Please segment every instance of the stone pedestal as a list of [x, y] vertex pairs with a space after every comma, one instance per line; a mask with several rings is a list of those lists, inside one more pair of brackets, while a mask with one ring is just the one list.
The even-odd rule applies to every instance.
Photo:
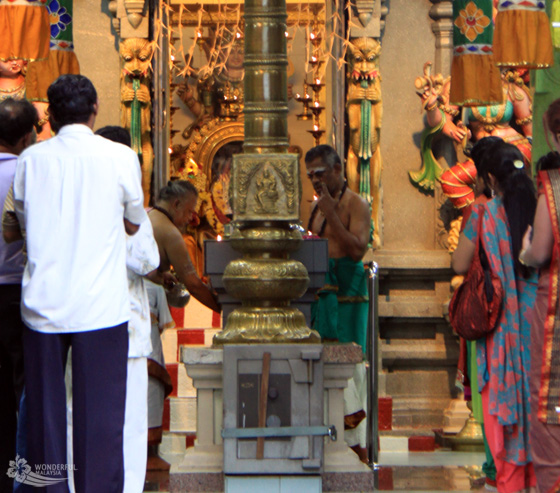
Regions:
[[[209, 491], [218, 492], [224, 491], [223, 458], [223, 448], [221, 435], [223, 412], [222, 392], [223, 384], [223, 349], [182, 347], [180, 360], [185, 364], [187, 373], [193, 380], [193, 384], [197, 391], [197, 438], [193, 447], [188, 449], [182, 462], [177, 466], [173, 466], [170, 472], [170, 492], [190, 491], [195, 492]], [[355, 364], [362, 361], [361, 348], [354, 344], [335, 344], [324, 346], [322, 356], [324, 367], [325, 424], [337, 426], [338, 440], [334, 442], [325, 438], [323, 484], [323, 491], [373, 491], [374, 477], [371, 469], [359, 461], [358, 457], [348, 447], [344, 441], [344, 408], [343, 391], [353, 373]]]
[[362, 352], [360, 347], [354, 344], [342, 345], [325, 345], [323, 351], [324, 369], [325, 413], [328, 425], [334, 425], [338, 432], [338, 440], [334, 442], [329, 440], [326, 442], [325, 449], [323, 481], [323, 491], [374, 491], [374, 475], [371, 469], [359, 460], [358, 456], [350, 449], [344, 440], [344, 390], [353, 374], [355, 365], [362, 361]]
[[192, 378], [197, 394], [197, 423], [196, 427], [197, 437], [193, 447], [187, 449], [184, 459], [176, 466], [172, 466], [170, 473], [170, 492], [177, 492], [191, 491], [196, 492], [224, 491], [223, 468], [223, 447], [221, 435], [222, 411], [222, 381], [223, 349], [191, 348], [183, 347], [181, 351], [181, 361], [185, 364], [188, 376]]

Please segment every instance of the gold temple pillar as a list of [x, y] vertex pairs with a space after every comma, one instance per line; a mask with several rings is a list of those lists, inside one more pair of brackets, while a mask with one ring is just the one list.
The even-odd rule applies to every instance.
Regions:
[[287, 16], [285, 0], [245, 0], [244, 119], [244, 153], [234, 156], [231, 183], [231, 197], [235, 232], [229, 237], [232, 247], [243, 254], [243, 258], [231, 262], [224, 271], [224, 284], [228, 293], [242, 302], [242, 306], [231, 313], [223, 330], [214, 337], [214, 344], [239, 343], [319, 343], [320, 337], [318, 333], [308, 328], [303, 313], [290, 306], [290, 301], [303, 295], [309, 282], [307, 270], [300, 262], [289, 259], [289, 252], [297, 250], [303, 241], [299, 229], [292, 227], [299, 222], [301, 188], [298, 155], [288, 153], [287, 104], [287, 73], [286, 22]]

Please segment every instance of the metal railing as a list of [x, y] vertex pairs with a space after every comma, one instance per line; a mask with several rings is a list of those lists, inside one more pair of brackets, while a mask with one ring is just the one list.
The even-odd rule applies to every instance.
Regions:
[[369, 308], [366, 356], [366, 368], [368, 397], [367, 422], [367, 446], [370, 465], [375, 465], [378, 461], [379, 448], [378, 443], [378, 374], [379, 370], [378, 365], [379, 360], [378, 355], [379, 348], [378, 297], [379, 292], [378, 263], [371, 262], [367, 265], [368, 273]]

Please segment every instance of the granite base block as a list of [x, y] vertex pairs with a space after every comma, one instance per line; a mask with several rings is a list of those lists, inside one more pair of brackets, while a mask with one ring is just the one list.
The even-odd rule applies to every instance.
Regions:
[[169, 482], [169, 489], [170, 493], [200, 492], [213, 493], [220, 493], [224, 491], [224, 475], [220, 472], [213, 472], [207, 473], [202, 472], [198, 473], [171, 474]]
[[374, 492], [374, 475], [373, 471], [368, 471], [366, 472], [350, 472], [346, 473], [338, 472], [326, 472], [322, 474], [323, 488], [323, 492]]

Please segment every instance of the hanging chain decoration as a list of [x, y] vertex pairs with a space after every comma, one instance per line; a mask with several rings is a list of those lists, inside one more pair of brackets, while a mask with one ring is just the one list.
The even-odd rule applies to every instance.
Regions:
[[[172, 7], [168, 5], [164, 6], [177, 22], [168, 28], [177, 42], [171, 44], [172, 63], [178, 77], [196, 77], [200, 79], [224, 70], [226, 61], [235, 43], [239, 41], [239, 37], [243, 32], [242, 4], [231, 5], [218, 2], [217, 4], [177, 5]], [[337, 69], [341, 70], [347, 63], [345, 59], [350, 41], [351, 27], [359, 27], [359, 23], [351, 19], [343, 37], [338, 33], [340, 26], [345, 24], [345, 20], [339, 11], [340, 0], [334, 0], [333, 15], [328, 19], [331, 29], [327, 35], [326, 21], [326, 9], [324, 5], [305, 3], [294, 4], [287, 24], [288, 54], [293, 51], [293, 41], [298, 31], [303, 31], [306, 42], [307, 57], [304, 69], [306, 76], [315, 70], [309, 63], [312, 55], [322, 61], [318, 78], [323, 78], [330, 62], [336, 63]], [[198, 45], [207, 55], [207, 62], [199, 68], [193, 66], [195, 50]], [[187, 26], [184, 19], [189, 18], [188, 27], [194, 28], [196, 34], [190, 44], [185, 42], [183, 30]], [[310, 36], [313, 29], [322, 40], [320, 50], [314, 49]], [[342, 48], [338, 57], [333, 56], [334, 43], [340, 43]], [[347, 11], [354, 7], [355, 2], [347, 0], [343, 9]], [[211, 30], [211, 36], [204, 36], [204, 29]], [[212, 26], [208, 26], [208, 19], [212, 20]], [[195, 16], [195, 23], [191, 21]]]

